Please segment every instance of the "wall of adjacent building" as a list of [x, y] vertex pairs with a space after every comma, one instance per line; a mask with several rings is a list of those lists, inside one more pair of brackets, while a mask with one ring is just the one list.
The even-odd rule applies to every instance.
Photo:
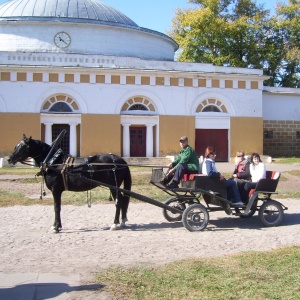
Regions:
[[271, 156], [276, 157], [285, 156], [296, 157], [300, 157], [300, 89], [292, 88], [265, 87], [263, 94], [263, 107], [264, 125], [263, 129], [264, 135], [264, 142], [263, 144], [265, 153], [270, 153]]

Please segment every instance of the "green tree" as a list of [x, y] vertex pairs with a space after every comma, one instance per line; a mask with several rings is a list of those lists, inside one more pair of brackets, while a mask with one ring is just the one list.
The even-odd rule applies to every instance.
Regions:
[[177, 15], [173, 20], [173, 28], [170, 34], [179, 45], [181, 50], [177, 60], [182, 61], [189, 61], [207, 63], [214, 63], [217, 65], [223, 65], [227, 60], [227, 58], [220, 55], [221, 50], [226, 40], [223, 33], [227, 25], [225, 18], [222, 17], [223, 9], [219, 4], [219, 0], [207, 0], [207, 5], [202, 5], [196, 9], [189, 9], [185, 11], [178, 9], [177, 11]]
[[181, 46], [177, 59], [179, 61], [188, 61], [206, 63], [211, 63], [222, 66], [257, 68], [263, 69], [265, 74], [271, 78], [264, 83], [271, 86], [283, 86], [294, 87], [299, 86], [299, 45], [300, 38], [298, 33], [300, 29], [299, 12], [299, 0], [289, 0], [289, 5], [277, 4], [277, 14], [271, 18], [268, 10], [265, 10], [263, 5], [258, 5], [252, 0], [190, 0], [189, 3], [195, 4], [195, 8], [184, 10], [178, 9], [172, 23], [172, 28], [169, 34]]
[[261, 55], [257, 52], [257, 45], [263, 37], [263, 24], [262, 19], [266, 17], [268, 12], [257, 6], [250, 0], [228, 0], [224, 1], [220, 0], [200, 0], [196, 1], [188, 1], [197, 5], [196, 9], [177, 10], [176, 15], [173, 20], [171, 33], [169, 33], [179, 45], [181, 50], [178, 56], [178, 61], [188, 61], [208, 63], [212, 63], [216, 65], [223, 65], [239, 67], [258, 67], [257, 55]]
[[275, 27], [278, 32], [280, 32], [280, 37], [283, 41], [282, 54], [282, 58], [278, 73], [274, 80], [277, 85], [288, 87], [300, 87], [300, 38], [299, 32], [300, 32], [300, 0], [289, 0], [289, 4], [279, 4], [277, 7], [276, 23], [274, 27]]

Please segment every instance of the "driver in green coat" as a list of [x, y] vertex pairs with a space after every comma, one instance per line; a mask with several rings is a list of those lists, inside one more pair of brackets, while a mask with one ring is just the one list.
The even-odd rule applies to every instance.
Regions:
[[169, 171], [163, 181], [163, 184], [166, 185], [173, 179], [172, 183], [168, 185], [168, 188], [179, 188], [178, 184], [185, 174], [195, 174], [199, 172], [199, 160], [196, 153], [192, 147], [188, 145], [188, 137], [183, 135], [180, 139], [180, 143], [181, 149], [178, 155], [174, 161], [169, 165]]

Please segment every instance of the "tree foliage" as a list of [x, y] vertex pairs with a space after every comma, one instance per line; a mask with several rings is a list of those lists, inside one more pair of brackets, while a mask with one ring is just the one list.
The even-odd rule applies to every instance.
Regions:
[[299, 70], [300, 38], [299, 34], [300, 28], [299, 6], [300, 0], [289, 0], [289, 4], [277, 4], [276, 14], [271, 17], [269, 11], [264, 9], [264, 5], [257, 5], [254, 0], [189, 0], [195, 7], [184, 10], [177, 9], [169, 34], [181, 46], [177, 59], [179, 61], [188, 61], [214, 64], [220, 66], [228, 66], [264, 69], [264, 74], [271, 76], [266, 84], [272, 86], [280, 86], [295, 87], [299, 86]]

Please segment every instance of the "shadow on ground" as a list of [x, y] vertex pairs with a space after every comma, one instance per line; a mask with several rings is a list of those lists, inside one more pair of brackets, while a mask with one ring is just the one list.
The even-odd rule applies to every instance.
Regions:
[[104, 288], [104, 286], [99, 284], [84, 285], [78, 286], [71, 286], [65, 283], [31, 283], [29, 284], [20, 284], [13, 287], [0, 288], [0, 300], [34, 300], [51, 299], [59, 296], [65, 293], [70, 293], [76, 291], [98, 291]]

